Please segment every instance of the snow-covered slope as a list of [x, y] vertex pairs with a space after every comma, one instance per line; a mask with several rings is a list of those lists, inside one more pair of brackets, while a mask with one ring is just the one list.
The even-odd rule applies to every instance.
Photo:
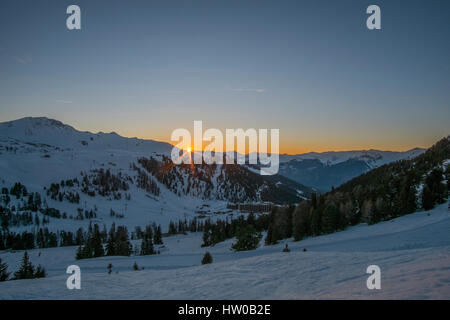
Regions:
[[59, 121], [42, 117], [37, 118], [27, 117], [18, 120], [0, 123], [0, 137], [7, 138], [7, 137], [27, 143], [44, 144], [56, 147], [65, 150], [83, 151], [90, 150], [100, 151], [101, 150], [120, 150], [147, 154], [155, 152], [169, 155], [172, 148], [171, 144], [150, 140], [146, 140], [135, 138], [128, 138], [122, 137], [115, 133], [105, 133], [101, 132], [97, 133], [83, 132], [78, 131], [72, 127]]
[[[211, 248], [201, 248], [201, 234], [178, 235], [164, 239], [165, 245], [160, 255], [123, 257], [107, 257], [75, 261], [75, 247], [56, 248], [30, 251], [31, 262], [45, 266], [49, 275], [43, 279], [0, 282], [0, 299], [319, 299], [323, 298], [354, 299], [450, 299], [450, 214], [446, 203], [428, 212], [420, 212], [370, 226], [359, 225], [337, 233], [296, 242], [288, 240], [273, 246], [260, 246], [257, 250], [244, 252], [231, 252], [230, 247], [233, 240], [222, 242]], [[80, 265], [82, 273], [81, 290], [67, 290], [66, 285], [66, 267], [72, 264]], [[368, 290], [366, 286], [367, 277], [366, 270], [369, 265], [378, 265], [381, 269], [381, 290]], [[24, 252], [9, 253], [0, 251], [0, 258], [9, 264], [11, 270], [16, 270]], [[214, 261], [212, 265], [199, 265], [205, 250], [211, 251]], [[290, 246], [291, 253], [281, 253], [286, 242]], [[146, 269], [133, 272], [133, 262]], [[113, 274], [107, 274], [107, 266], [110, 262], [113, 266]]]

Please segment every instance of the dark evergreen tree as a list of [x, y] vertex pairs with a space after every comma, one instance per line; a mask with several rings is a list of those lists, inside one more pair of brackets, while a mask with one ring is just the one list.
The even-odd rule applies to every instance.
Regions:
[[270, 224], [268, 228], [266, 237], [265, 239], [265, 243], [266, 245], [270, 245], [274, 244], [273, 241], [273, 228], [271, 224]]
[[116, 251], [116, 238], [115, 223], [113, 223], [108, 234], [108, 239], [106, 245], [106, 255], [109, 256], [114, 256], [117, 254]]
[[92, 242], [91, 245], [93, 252], [93, 257], [101, 257], [105, 254], [102, 242], [102, 236], [100, 232], [99, 227], [96, 223], [94, 226], [94, 231], [93, 235], [91, 239]]
[[163, 244], [162, 236], [161, 227], [160, 225], [156, 226], [158, 227], [154, 226], [154, 239], [153, 241], [155, 245], [159, 245]]
[[210, 225], [206, 225], [204, 229], [202, 238], [203, 242], [201, 246], [203, 247], [210, 246], [213, 244], [211, 240], [212, 231], [211, 230], [209, 226]]
[[2, 259], [0, 257], [0, 282], [8, 280], [10, 273], [8, 272], [7, 271], [8, 266], [6, 262], [4, 263], [2, 263]]
[[336, 206], [329, 204], [331, 205], [327, 205], [323, 211], [321, 224], [322, 228], [322, 232], [327, 233], [331, 233], [341, 229], [342, 224], [340, 220], [342, 216], [339, 211], [339, 210]]
[[239, 251], [252, 250], [256, 249], [260, 241], [262, 236], [260, 232], [259, 231], [258, 233], [253, 225], [247, 225], [249, 226], [240, 227], [237, 233], [237, 241], [232, 247], [234, 250]]
[[147, 226], [144, 233], [142, 238], [140, 255], [148, 255], [155, 254], [153, 243], [153, 235], [152, 228], [149, 226]]
[[35, 270], [30, 260], [28, 254], [25, 250], [24, 255], [19, 270], [14, 273], [14, 278], [15, 280], [22, 279], [30, 279], [34, 278]]
[[120, 226], [117, 228], [116, 235], [116, 255], [124, 256], [128, 256], [130, 255], [132, 251], [132, 247], [130, 241], [129, 242], [129, 237], [127, 229], [125, 226]]
[[422, 194], [422, 205], [423, 209], [427, 211], [432, 209], [434, 206], [433, 195], [431, 190], [428, 185], [424, 185], [423, 187]]
[[78, 260], [86, 258], [84, 256], [84, 254], [83, 247], [80, 245], [77, 250], [76, 255], [76, 259]]
[[169, 226], [169, 228], [168, 233], [172, 235], [176, 234], [177, 232], [177, 230], [174, 222], [172, 221], [170, 221]]
[[207, 251], [204, 255], [201, 262], [203, 265], [206, 264], [211, 264], [213, 261], [212, 255]]
[[299, 241], [303, 239], [307, 236], [311, 234], [309, 214], [312, 209], [310, 204], [305, 201], [298, 205], [293, 215], [293, 235], [295, 241]]
[[426, 183], [430, 188], [433, 194], [433, 202], [436, 204], [440, 204], [444, 203], [447, 196], [446, 187], [443, 180], [444, 178], [444, 173], [442, 169], [440, 168], [435, 168], [426, 179]]
[[446, 181], [447, 193], [446, 197], [448, 197], [448, 196], [450, 192], [450, 162], [448, 165], [447, 163], [445, 174]]

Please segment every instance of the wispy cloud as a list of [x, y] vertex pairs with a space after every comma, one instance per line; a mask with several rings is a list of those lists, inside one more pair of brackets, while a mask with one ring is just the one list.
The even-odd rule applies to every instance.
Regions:
[[28, 64], [32, 63], [32, 58], [28, 56], [21, 57], [17, 56], [16, 56], [11, 57], [17, 62], [25, 65]]
[[54, 101], [58, 103], [68, 104], [72, 104], [74, 102], [70, 100], [64, 100], [58, 99]]
[[163, 90], [160, 92], [164, 93], [171, 94], [184, 94], [184, 91], [176, 90]]
[[232, 91], [243, 92], [252, 92], [261, 93], [265, 92], [265, 89], [261, 89], [245, 88], [235, 88], [237, 89], [232, 89]]

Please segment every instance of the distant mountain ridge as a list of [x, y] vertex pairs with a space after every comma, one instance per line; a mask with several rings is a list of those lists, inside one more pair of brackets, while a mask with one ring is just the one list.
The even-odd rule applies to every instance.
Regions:
[[424, 153], [427, 149], [419, 148], [415, 148], [408, 151], [402, 152], [371, 150], [332, 152], [317, 153], [313, 152], [309, 153], [294, 155], [280, 155], [280, 169], [279, 173], [293, 180], [318, 189], [323, 192], [329, 191], [333, 186], [336, 187], [370, 170], [395, 161], [412, 159]]
[[[66, 146], [71, 143], [80, 144], [84, 141], [88, 142], [85, 146], [91, 141], [92, 145], [98, 146], [97, 142], [106, 143], [116, 143], [119, 147], [127, 146], [143, 146], [160, 147], [160, 151], [170, 152], [173, 146], [168, 143], [145, 139], [123, 137], [114, 132], [108, 133], [99, 132], [95, 133], [79, 131], [69, 125], [65, 124], [58, 120], [51, 119], [46, 117], [26, 117], [20, 119], [4, 122], [0, 122], [0, 135], [7, 136], [27, 142], [46, 143], [52, 145], [61, 147]], [[416, 148], [403, 152], [373, 150], [335, 151], [321, 152], [323, 153], [312, 152], [301, 154], [292, 155], [284, 154], [279, 155], [281, 163], [289, 162], [293, 160], [301, 161], [304, 160], [318, 160], [325, 165], [329, 166], [350, 160], [363, 160], [371, 168], [377, 167], [384, 164], [394, 161], [413, 158], [423, 153], [427, 149], [421, 148]]]
[[427, 150], [424, 148], [414, 148], [407, 151], [385, 151], [373, 149], [367, 150], [337, 151], [331, 151], [319, 153], [315, 152], [311, 152], [302, 154], [291, 155], [283, 154], [280, 155], [280, 162], [288, 162], [292, 160], [312, 160], [316, 159], [327, 165], [334, 165], [351, 159], [354, 160], [364, 160], [371, 168], [377, 167], [390, 162], [407, 159], [411, 159], [421, 154]]
[[0, 154], [3, 158], [0, 162], [0, 169], [4, 170], [1, 178], [8, 178], [10, 184], [20, 180], [27, 185], [45, 186], [63, 179], [81, 179], [80, 172], [88, 174], [102, 169], [111, 171], [111, 175], [125, 174], [142, 186], [140, 192], [156, 189], [151, 178], [144, 177], [144, 172], [139, 173], [137, 169], [132, 170], [139, 159], [152, 159], [151, 176], [158, 178], [158, 187], [164, 190], [156, 197], [163, 197], [168, 193], [181, 197], [192, 197], [202, 200], [213, 200], [247, 202], [271, 201], [277, 203], [295, 203], [310, 196], [315, 190], [304, 185], [279, 175], [269, 176], [262, 176], [245, 166], [233, 164], [211, 166], [205, 165], [194, 165], [174, 166], [170, 159], [173, 146], [169, 143], [133, 138], [126, 138], [114, 133], [98, 133], [82, 132], [59, 121], [42, 117], [38, 118], [30, 117], [12, 121], [0, 123]]
[[[169, 156], [173, 146], [169, 143], [143, 139], [123, 137], [114, 132], [108, 133], [98, 132], [100, 133], [82, 132], [60, 121], [43, 117], [27, 117], [16, 120], [0, 123], [0, 137], [9, 138], [29, 143], [45, 144], [63, 149], [86, 151], [91, 150], [99, 151], [114, 150], [121, 150], [134, 153], [136, 157], [157, 154]], [[312, 152], [303, 154], [291, 155], [281, 154], [279, 174], [304, 186], [310, 186], [322, 192], [330, 191], [332, 186], [336, 187], [365, 172], [385, 164], [400, 160], [413, 158], [423, 153], [426, 149], [416, 148], [405, 152], [370, 150], [327, 152], [320, 153]]]

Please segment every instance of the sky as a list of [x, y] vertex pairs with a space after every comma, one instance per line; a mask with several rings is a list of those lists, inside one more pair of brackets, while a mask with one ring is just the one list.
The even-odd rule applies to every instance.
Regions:
[[[296, 1], [274, 0], [180, 0], [128, 1], [2, 0], [0, 4], [0, 122], [28, 116], [44, 116], [62, 121], [84, 131], [116, 132], [121, 135], [169, 142], [172, 131], [178, 128], [185, 128], [193, 132], [193, 120], [202, 120], [204, 128], [233, 129], [263, 128], [280, 130], [280, 153], [295, 153], [365, 149], [406, 150], [416, 147], [428, 147], [450, 132], [450, 0], [410, 1], [399, 0], [379, 1], [352, 0], [330, 1], [320, 0]], [[81, 7], [81, 30], [68, 30], [66, 26], [66, 9], [71, 3]], [[368, 30], [366, 26], [366, 8], [373, 3], [381, 8], [381, 30]]]

